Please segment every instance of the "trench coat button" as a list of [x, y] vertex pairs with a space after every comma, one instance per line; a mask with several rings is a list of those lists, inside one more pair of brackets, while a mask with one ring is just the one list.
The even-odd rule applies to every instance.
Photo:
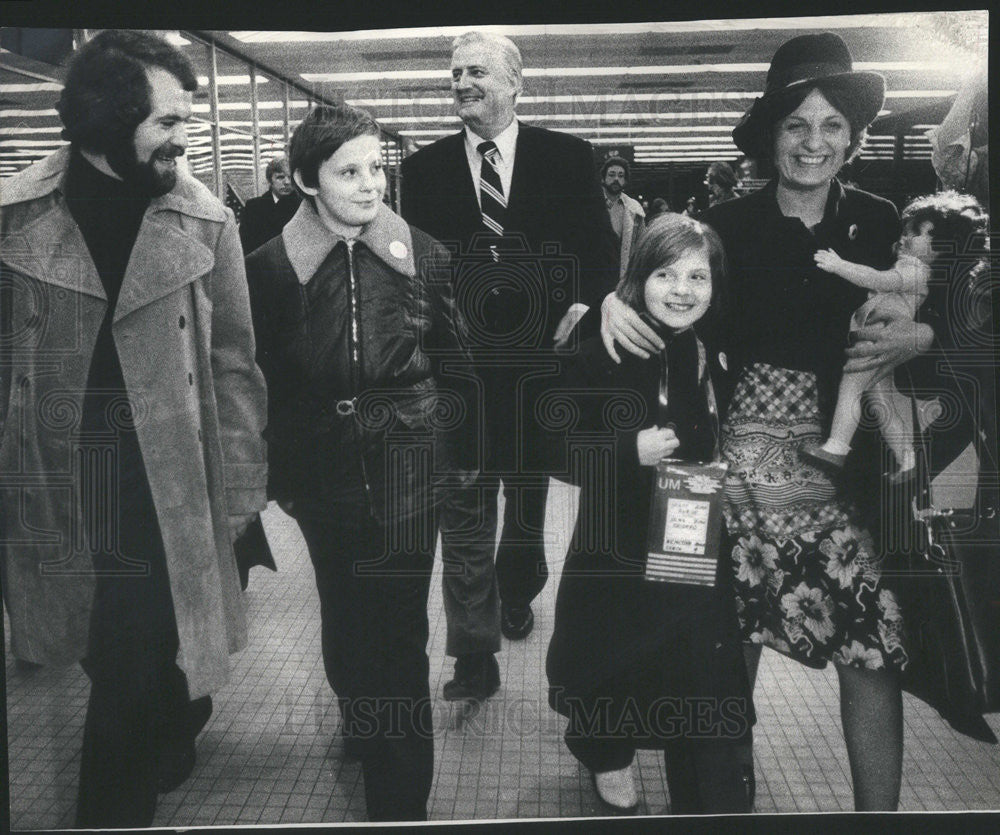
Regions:
[[179, 327], [180, 329], [184, 329], [186, 322], [185, 318], [182, 314], [179, 318]]

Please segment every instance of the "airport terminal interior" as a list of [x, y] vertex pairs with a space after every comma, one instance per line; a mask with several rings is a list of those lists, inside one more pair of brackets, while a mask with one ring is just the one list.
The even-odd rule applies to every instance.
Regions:
[[[746, 166], [731, 139], [731, 128], [762, 90], [770, 58], [780, 44], [796, 34], [834, 30], [849, 45], [857, 69], [877, 71], [886, 77], [886, 102], [846, 178], [901, 205], [936, 186], [926, 131], [941, 123], [960, 90], [986, 68], [988, 13], [966, 11], [613, 24], [540, 24], [494, 27], [517, 43], [523, 55], [525, 88], [516, 110], [523, 121], [574, 134], [591, 142], [598, 160], [613, 154], [628, 159], [633, 176], [626, 192], [647, 203], [658, 196], [680, 212], [690, 199], [707, 208], [706, 166], [724, 160], [740, 171], [744, 190], [762, 186], [771, 172]], [[232, 679], [214, 698], [214, 713], [198, 739], [195, 771], [179, 788], [159, 798], [155, 827], [357, 822], [366, 820], [360, 764], [345, 754], [335, 696], [326, 682], [320, 648], [320, 611], [312, 567], [296, 523], [272, 503], [262, 517], [278, 572], [254, 568], [246, 591], [250, 645], [231, 659]], [[189, 170], [238, 215], [248, 199], [266, 192], [265, 165], [283, 151], [296, 124], [314, 104], [344, 101], [369, 110], [381, 125], [390, 205], [399, 206], [401, 159], [462, 126], [452, 109], [447, 63], [452, 39], [473, 26], [353, 31], [174, 30], [163, 34], [189, 57], [199, 76], [187, 154]], [[576, 489], [553, 480], [547, 505], [545, 547], [552, 576], [533, 606], [537, 625], [525, 641], [502, 642], [500, 692], [475, 708], [440, 697], [454, 663], [446, 655], [439, 547], [430, 596], [430, 690], [434, 703], [435, 768], [428, 813], [431, 821], [598, 817], [606, 814], [587, 773], [563, 744], [564, 720], [548, 706], [545, 656], [552, 630], [555, 595], [576, 513]], [[756, 813], [849, 812], [854, 806], [834, 668], [815, 671], [765, 649], [755, 692]], [[11, 829], [52, 829], [72, 827], [89, 682], [80, 667], [32, 667], [13, 658], [5, 612], [7, 750]], [[64, 145], [55, 106], [69, 57], [100, 30], [4, 28], [0, 56], [0, 182]], [[904, 693], [903, 813], [1000, 809], [1000, 747], [957, 733], [929, 706]], [[660, 754], [641, 750], [635, 762], [643, 814], [664, 815], [671, 808]], [[945, 507], [971, 504], [978, 464], [971, 448], [935, 482], [936, 501]], [[1000, 736], [1000, 714], [986, 720]]]

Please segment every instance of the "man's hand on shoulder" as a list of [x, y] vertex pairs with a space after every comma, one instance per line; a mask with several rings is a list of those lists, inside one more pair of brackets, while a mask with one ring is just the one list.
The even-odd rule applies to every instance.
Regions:
[[644, 322], [636, 311], [619, 299], [615, 293], [609, 293], [601, 304], [601, 336], [608, 354], [616, 363], [620, 363], [620, 358], [614, 347], [616, 342], [627, 351], [644, 359], [663, 350], [665, 346], [662, 340], [650, 326]]

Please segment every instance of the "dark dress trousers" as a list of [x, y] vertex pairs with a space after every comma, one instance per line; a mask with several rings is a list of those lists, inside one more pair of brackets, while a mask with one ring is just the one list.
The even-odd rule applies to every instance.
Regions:
[[294, 193], [275, 201], [270, 190], [264, 195], [248, 200], [244, 207], [239, 228], [239, 232], [244, 254], [249, 254], [272, 238], [280, 234], [283, 228], [295, 213], [301, 201], [298, 194]]
[[[496, 575], [500, 598], [508, 605], [525, 606], [538, 594], [548, 577], [542, 540], [547, 479], [524, 466], [524, 452], [539, 440], [533, 405], [523, 394], [526, 381], [535, 376], [555, 378], [561, 361], [551, 342], [558, 323], [574, 301], [597, 306], [617, 282], [616, 242], [595, 174], [591, 146], [576, 137], [520, 123], [502, 238], [485, 235], [477, 198], [478, 180], [469, 169], [462, 132], [423, 148], [403, 162], [402, 214], [408, 222], [437, 238], [452, 252], [455, 303], [465, 320], [480, 389], [478, 422], [482, 473], [474, 488], [442, 507], [444, 560], [462, 564], [459, 580], [445, 580], [445, 599], [449, 620], [448, 654], [498, 650], [499, 634], [481, 626], [490, 609], [496, 522], [496, 498], [502, 477], [506, 502], [502, 538], [496, 553]], [[500, 253], [499, 261], [492, 258], [491, 245]]]

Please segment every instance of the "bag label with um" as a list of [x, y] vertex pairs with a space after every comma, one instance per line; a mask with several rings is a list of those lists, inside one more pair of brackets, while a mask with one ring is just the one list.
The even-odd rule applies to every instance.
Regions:
[[714, 587], [719, 556], [722, 515], [723, 481], [727, 468], [725, 463], [689, 463], [666, 459], [658, 463], [651, 506], [645, 575], [646, 580]]

